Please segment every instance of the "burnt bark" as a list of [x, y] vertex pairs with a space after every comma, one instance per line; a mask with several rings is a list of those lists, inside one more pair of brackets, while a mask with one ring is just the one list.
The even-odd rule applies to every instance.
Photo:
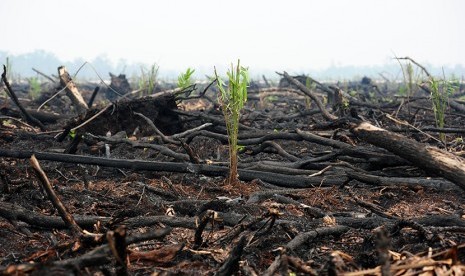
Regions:
[[393, 153], [409, 161], [413, 164], [423, 169], [427, 172], [439, 175], [449, 180], [464, 190], [465, 190], [465, 159], [433, 146], [428, 145], [409, 139], [404, 136], [394, 133], [385, 130], [374, 126], [366, 122], [363, 122], [352, 128], [352, 132], [362, 139], [373, 145], [384, 148]]

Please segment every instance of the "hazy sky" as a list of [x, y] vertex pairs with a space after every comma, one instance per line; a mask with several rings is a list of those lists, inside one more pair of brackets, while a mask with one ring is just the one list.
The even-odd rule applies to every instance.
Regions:
[[322, 69], [331, 65], [370, 65], [391, 62], [393, 55], [410, 56], [419, 61], [439, 65], [465, 64], [465, 0], [338, 0], [304, 1], [282, 0], [254, 1], [248, 0], [222, 1], [218, 0], [196, 1], [191, 0], [153, 1], [122, 0], [104, 1], [78, 0], [74, 1], [58, 0], [0, 0], [1, 35], [0, 50], [18, 54], [40, 49], [52, 52], [65, 61], [81, 57], [89, 61], [102, 53], [114, 61], [123, 58], [129, 62], [158, 63], [162, 68], [211, 67], [222, 64], [228, 64], [240, 58], [242, 63], [251, 67], [276, 70]]

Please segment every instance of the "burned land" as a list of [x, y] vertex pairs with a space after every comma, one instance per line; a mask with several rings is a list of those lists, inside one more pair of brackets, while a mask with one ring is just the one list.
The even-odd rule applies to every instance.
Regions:
[[[436, 80], [425, 71], [424, 78], [416, 82], [362, 79], [349, 82], [320, 82], [308, 76], [291, 76], [282, 71], [279, 84], [266, 80], [252, 80], [248, 88], [248, 99], [241, 113], [238, 137], [238, 182], [228, 182], [229, 165], [228, 134], [218, 96], [218, 87], [214, 80], [179, 88], [174, 84], [157, 81], [149, 91], [135, 87], [122, 75], [111, 75], [111, 85], [75, 82], [61, 66], [57, 77], [49, 76], [42, 82], [39, 95], [31, 96], [31, 83], [9, 81], [5, 70], [1, 82], [0, 156], [0, 275], [355, 275], [463, 275], [465, 258], [465, 126], [464, 84], [459, 81]], [[443, 111], [444, 125], [439, 124], [441, 110], [435, 102], [435, 92], [447, 97]]]

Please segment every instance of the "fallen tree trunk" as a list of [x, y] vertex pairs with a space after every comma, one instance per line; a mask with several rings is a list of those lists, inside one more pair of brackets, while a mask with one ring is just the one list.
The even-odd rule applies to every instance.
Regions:
[[409, 161], [413, 164], [424, 170], [441, 176], [449, 180], [464, 190], [465, 190], [465, 159], [443, 150], [436, 147], [423, 144], [407, 138], [401, 135], [387, 131], [383, 129], [374, 126], [366, 122], [362, 122], [350, 130], [355, 134], [355, 135], [373, 145], [384, 148], [397, 155]]

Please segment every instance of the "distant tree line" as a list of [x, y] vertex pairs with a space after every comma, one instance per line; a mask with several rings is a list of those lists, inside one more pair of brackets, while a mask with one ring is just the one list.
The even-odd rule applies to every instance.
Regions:
[[[394, 59], [391, 63], [382, 65], [368, 66], [337, 66], [333, 65], [323, 70], [313, 70], [310, 65], [308, 70], [302, 69], [294, 72], [291, 68], [269, 68], [265, 69], [249, 68], [252, 78], [261, 78], [261, 74], [271, 78], [276, 77], [274, 72], [286, 69], [292, 74], [306, 74], [316, 78], [328, 80], [344, 80], [359, 79], [366, 76], [376, 79], [386, 78], [391, 80], [398, 79], [402, 79], [402, 73], [398, 63]], [[44, 73], [49, 75], [56, 74], [58, 66], [65, 65], [70, 73], [74, 73], [87, 61], [81, 58], [70, 61], [62, 61], [55, 54], [42, 50], [37, 50], [33, 52], [16, 55], [12, 55], [5, 51], [0, 51], [0, 58], [1, 64], [5, 64], [7, 57], [12, 65], [12, 73], [21, 78], [34, 76], [37, 74], [31, 68], [37, 69]], [[109, 72], [116, 74], [124, 73], [129, 77], [139, 75], [141, 71], [141, 67], [148, 68], [152, 64], [149, 60], [147, 64], [137, 63], [131, 63], [123, 59], [120, 60], [116, 63], [112, 62], [107, 56], [101, 55], [89, 61], [98, 73], [105, 79], [109, 79]], [[453, 75], [458, 78], [463, 78], [465, 75], [465, 69], [464, 65], [447, 66], [448, 67], [433, 66], [429, 64], [423, 64], [432, 74], [442, 76], [443, 68], [446, 75]], [[174, 79], [191, 64], [186, 64], [186, 68], [179, 68], [171, 69], [160, 67], [159, 76], [163, 78]], [[78, 73], [78, 78], [94, 80], [98, 78], [90, 66], [86, 66]], [[201, 68], [196, 68], [196, 72], [199, 77], [213, 74], [207, 65]]]

